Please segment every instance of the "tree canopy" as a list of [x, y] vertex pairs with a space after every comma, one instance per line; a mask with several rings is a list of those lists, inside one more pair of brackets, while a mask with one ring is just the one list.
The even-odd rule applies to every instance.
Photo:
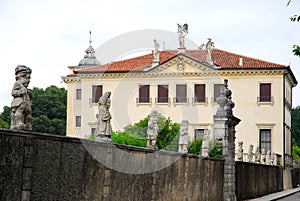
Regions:
[[[44, 91], [44, 89], [34, 87], [33, 90], [34, 96], [32, 104], [32, 123], [33, 131], [38, 132], [55, 134], [60, 135], [66, 135], [66, 122], [67, 100], [67, 93], [66, 89], [57, 87], [52, 85], [53, 86], [47, 87]], [[0, 115], [0, 127], [5, 128], [9, 128], [10, 121], [11, 107], [5, 106], [2, 113]]]

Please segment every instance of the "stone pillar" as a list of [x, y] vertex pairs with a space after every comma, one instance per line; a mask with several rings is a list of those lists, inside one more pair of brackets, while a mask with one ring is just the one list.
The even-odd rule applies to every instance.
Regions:
[[235, 131], [235, 126], [241, 121], [237, 117], [233, 116], [232, 111], [234, 104], [231, 99], [231, 90], [228, 89], [227, 80], [224, 80], [224, 88], [221, 88], [220, 98], [218, 96], [217, 100], [219, 107], [215, 116], [214, 114], [214, 137], [222, 146], [222, 154], [225, 160], [224, 165], [224, 179], [223, 194], [224, 200], [229, 201], [233, 201], [237, 200], [235, 192]]

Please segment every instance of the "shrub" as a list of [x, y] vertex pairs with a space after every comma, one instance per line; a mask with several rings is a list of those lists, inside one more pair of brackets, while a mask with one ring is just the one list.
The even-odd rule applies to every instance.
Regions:
[[146, 147], [147, 143], [147, 140], [144, 138], [138, 138], [134, 137], [122, 132], [115, 132], [117, 133], [112, 133], [112, 142], [118, 144], [132, 145], [133, 146]]
[[190, 142], [189, 141], [188, 152], [190, 154], [199, 155], [202, 147], [202, 139], [197, 139], [195, 140], [194, 140]]
[[222, 149], [218, 142], [215, 140], [211, 140], [209, 144], [209, 157], [218, 158], [222, 158]]

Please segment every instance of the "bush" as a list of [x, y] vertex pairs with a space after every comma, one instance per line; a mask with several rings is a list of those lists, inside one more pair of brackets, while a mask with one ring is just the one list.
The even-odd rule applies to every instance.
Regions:
[[133, 146], [146, 147], [147, 145], [147, 140], [144, 138], [136, 138], [125, 133], [121, 132], [115, 132], [117, 133], [112, 133], [112, 142], [118, 144], [132, 145]]
[[215, 140], [211, 140], [209, 144], [209, 157], [216, 158], [222, 158], [222, 149], [218, 142]]
[[202, 139], [197, 139], [195, 140], [194, 140], [190, 142], [189, 141], [188, 152], [190, 154], [199, 155], [202, 147]]

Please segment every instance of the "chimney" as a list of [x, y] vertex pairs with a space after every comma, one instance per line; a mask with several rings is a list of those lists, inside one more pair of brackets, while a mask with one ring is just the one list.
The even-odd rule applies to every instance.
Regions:
[[243, 66], [243, 58], [240, 58], [239, 61], [239, 66]]

